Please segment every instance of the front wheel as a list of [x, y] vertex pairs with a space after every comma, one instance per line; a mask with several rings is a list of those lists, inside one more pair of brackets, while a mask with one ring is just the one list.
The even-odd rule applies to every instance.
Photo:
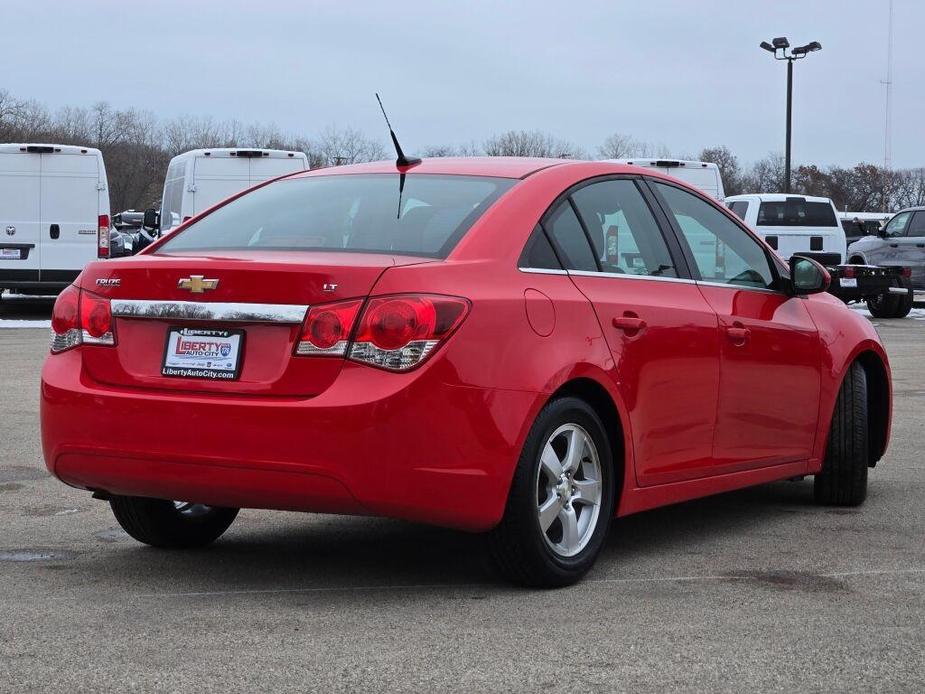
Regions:
[[128, 534], [140, 542], [160, 548], [195, 548], [210, 544], [224, 533], [238, 515], [238, 509], [208, 506], [203, 504], [137, 497], [115, 497], [110, 500], [110, 506], [117, 521]]
[[593, 565], [604, 544], [614, 504], [614, 467], [610, 445], [599, 417], [587, 403], [573, 396], [553, 400], [541, 411], [529, 433], [516, 469], [503, 519], [490, 535], [491, 555], [500, 573], [514, 583], [547, 588], [565, 586], [578, 581]]

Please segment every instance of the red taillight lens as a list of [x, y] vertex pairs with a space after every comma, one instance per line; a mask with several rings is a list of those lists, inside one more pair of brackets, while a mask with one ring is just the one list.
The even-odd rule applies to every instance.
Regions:
[[80, 298], [80, 291], [75, 285], [70, 285], [61, 292], [57, 298], [53, 307], [51, 324], [52, 328], [51, 343], [50, 349], [52, 353], [58, 353], [80, 344], [79, 308]]
[[109, 299], [85, 291], [81, 293], [80, 310], [82, 337], [83, 342], [93, 344], [114, 344], [114, 337], [112, 327], [112, 319]]
[[52, 314], [51, 353], [58, 353], [82, 344], [115, 345], [115, 340], [109, 299], [81, 290], [72, 284], [60, 293], [55, 303]]
[[361, 299], [356, 299], [311, 307], [306, 316], [296, 350], [296, 355], [335, 356], [342, 356], [346, 353], [349, 339], [357, 314], [362, 303]]
[[98, 258], [108, 258], [110, 254], [109, 215], [99, 215], [98, 220]]
[[906, 278], [910, 278], [912, 274], [911, 269], [911, 267], [902, 267], [901, 270], [901, 276]]
[[468, 312], [470, 304], [465, 298], [437, 295], [410, 294], [371, 298], [365, 307], [349, 356], [353, 360], [397, 371], [410, 369], [422, 363], [430, 353], [458, 327]]
[[844, 266], [842, 270], [843, 277], [848, 278], [854, 278], [856, 273], [855, 272], [855, 268], [851, 266]]

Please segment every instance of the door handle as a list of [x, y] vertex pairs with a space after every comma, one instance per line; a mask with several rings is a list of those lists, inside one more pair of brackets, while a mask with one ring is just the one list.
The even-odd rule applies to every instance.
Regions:
[[49, 230], [51, 240], [52, 239], [58, 239], [60, 235], [60, 228], [58, 224], [51, 224]]
[[646, 329], [647, 325], [645, 321], [632, 312], [627, 311], [621, 316], [612, 318], [612, 324], [614, 328], [624, 331], [628, 337], [634, 337]]
[[742, 324], [738, 322], [736, 322], [731, 326], [725, 328], [727, 336], [732, 343], [738, 346], [742, 346], [750, 339], [751, 331]]
[[888, 245], [892, 248], [896, 248], [898, 247], [898, 243], [891, 243]]

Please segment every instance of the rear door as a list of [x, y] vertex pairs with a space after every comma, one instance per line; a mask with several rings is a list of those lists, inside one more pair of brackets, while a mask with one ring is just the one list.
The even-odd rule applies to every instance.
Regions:
[[[801, 298], [789, 296], [774, 289], [776, 274], [762, 245], [728, 216], [702, 198], [666, 183], [656, 182], [652, 186], [658, 193], [665, 209], [672, 214], [680, 238], [688, 247], [702, 294], [718, 315], [722, 337], [721, 382], [713, 455], [727, 469], [746, 469], [809, 459], [813, 450], [818, 416], [822, 352], [817, 330]], [[721, 250], [723, 265], [717, 265], [714, 253], [701, 243], [706, 236], [712, 236]]]
[[99, 218], [100, 175], [97, 156], [89, 154], [63, 152], [41, 155], [42, 188], [41, 193], [41, 221], [40, 236], [42, 252], [42, 280], [56, 282], [72, 280], [85, 265], [97, 257], [97, 233]]
[[211, 207], [222, 200], [250, 187], [250, 164], [249, 159], [226, 156], [199, 156], [194, 159], [193, 172], [193, 203], [192, 210], [183, 210], [183, 217], [193, 216]]
[[250, 185], [255, 185], [269, 179], [298, 171], [304, 170], [304, 163], [301, 158], [289, 157], [274, 157], [253, 157], [249, 159], [249, 179]]
[[40, 223], [41, 169], [41, 155], [24, 152], [0, 152], [0, 286], [3, 281], [38, 281], [38, 271], [41, 265]]
[[632, 178], [614, 178], [595, 182], [577, 189], [546, 217], [543, 223], [576, 286], [592, 302], [614, 358], [616, 384], [628, 411], [633, 442], [636, 478], [639, 485], [651, 485], [719, 473], [711, 455], [719, 382], [719, 341], [716, 316], [693, 282], [684, 279], [687, 272], [679, 253], [671, 251], [643, 191]]

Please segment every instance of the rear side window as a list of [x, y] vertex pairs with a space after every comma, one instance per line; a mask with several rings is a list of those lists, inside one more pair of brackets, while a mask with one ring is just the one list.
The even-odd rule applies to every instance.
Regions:
[[744, 221], [748, 208], [748, 201], [736, 201], [728, 204], [728, 208], [737, 216]]
[[907, 236], [912, 237], [925, 237], [925, 211], [917, 211], [913, 217], [907, 231]]
[[808, 202], [802, 198], [792, 198], [785, 201], [763, 202], [759, 206], [757, 226], [796, 226], [837, 227], [838, 223], [832, 205], [827, 202]]
[[677, 277], [673, 261], [656, 220], [633, 180], [604, 180], [585, 186], [573, 193], [572, 197], [593, 244], [595, 252], [604, 272], [638, 275]]
[[563, 261], [568, 269], [598, 272], [598, 267], [586, 236], [580, 222], [568, 200], [566, 200], [557, 207], [544, 224], [545, 228], [559, 248]]
[[563, 269], [545, 233], [541, 227], [537, 225], [526, 245], [518, 266], [525, 269]]
[[369, 175], [336, 175], [286, 179], [267, 185], [230, 202], [168, 239], [156, 252], [264, 249], [385, 252], [445, 258], [481, 214], [518, 181], [511, 179], [471, 176], [408, 174], [403, 185], [399, 174], [373, 174]]

